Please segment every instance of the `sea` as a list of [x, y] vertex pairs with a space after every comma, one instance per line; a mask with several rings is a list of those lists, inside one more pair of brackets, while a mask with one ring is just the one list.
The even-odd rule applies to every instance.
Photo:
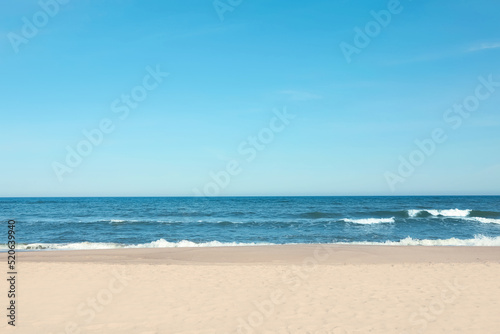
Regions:
[[28, 251], [133, 248], [252, 246], [282, 244], [323, 244], [454, 246], [500, 246], [500, 196], [432, 196], [380, 197], [185, 197], [21, 198], [0, 198], [0, 218], [4, 223], [4, 233], [0, 232], [0, 251], [7, 251], [8, 220], [15, 220], [16, 249]]

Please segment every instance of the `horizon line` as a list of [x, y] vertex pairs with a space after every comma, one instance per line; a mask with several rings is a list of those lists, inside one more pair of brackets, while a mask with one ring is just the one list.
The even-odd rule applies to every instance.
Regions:
[[438, 195], [434, 194], [425, 194], [427, 195], [415, 194], [412, 195], [404, 194], [398, 195], [238, 195], [216, 196], [199, 196], [177, 195], [171, 195], [149, 196], [151, 195], [139, 196], [135, 195], [129, 196], [113, 196], [109, 195], [105, 196], [0, 196], [1, 199], [10, 198], [198, 198], [202, 199], [213, 198], [230, 198], [239, 197], [243, 198], [250, 197], [254, 198], [259, 197], [265, 198], [266, 197], [499, 197], [500, 194], [442, 194]]

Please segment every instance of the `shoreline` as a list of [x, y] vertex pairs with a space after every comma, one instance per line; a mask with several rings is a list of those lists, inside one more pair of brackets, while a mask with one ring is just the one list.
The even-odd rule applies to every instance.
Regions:
[[77, 250], [39, 250], [18, 252], [21, 262], [82, 262], [127, 263], [174, 264], [243, 264], [296, 264], [301, 262], [304, 258], [317, 256], [322, 264], [372, 264], [395, 263], [462, 263], [485, 262], [500, 262], [500, 246], [430, 246], [354, 245], [307, 244], [290, 245], [236, 246], [212, 247], [183, 247], [161, 248], [134, 248]]

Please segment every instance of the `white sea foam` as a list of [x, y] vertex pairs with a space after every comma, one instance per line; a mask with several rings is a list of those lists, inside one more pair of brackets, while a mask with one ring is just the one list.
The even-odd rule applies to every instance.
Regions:
[[[78, 243], [63, 243], [59, 244], [51, 243], [40, 243], [24, 244], [26, 245], [21, 244], [17, 244], [15, 248], [22, 250], [42, 250], [46, 249], [55, 250], [82, 250], [103, 249], [107, 249], [120, 248], [119, 244], [113, 243], [105, 243], [83, 242]], [[0, 248], [3, 249], [3, 244]]]
[[[184, 240], [177, 242], [169, 242], [164, 239], [160, 239], [149, 243], [137, 244], [130, 245], [115, 243], [102, 243], [86, 242], [76, 243], [52, 244], [46, 243], [18, 244], [16, 248], [20, 250], [82, 250], [132, 248], [154, 248], [199, 247], [226, 247], [276, 245], [272, 243], [249, 243], [229, 242], [209, 241], [211, 242], [196, 243], [188, 240]], [[414, 239], [410, 237], [405, 238], [398, 241], [372, 242], [346, 242], [330, 243], [333, 244], [358, 245], [378, 245], [401, 246], [500, 246], [500, 237], [489, 237], [482, 235], [477, 235], [472, 239], [459, 239], [455, 238], [443, 239]], [[490, 218], [468, 218], [471, 220], [476, 220], [485, 223], [495, 223], [500, 224], [500, 219], [491, 219]], [[0, 245], [0, 250], [7, 250], [7, 244]], [[393, 217], [384, 221], [388, 223], [393, 221]], [[377, 219], [378, 223], [385, 219]], [[362, 224], [373, 224], [364, 222]], [[372, 219], [365, 219], [366, 222]]]
[[482, 223], [491, 224], [500, 224], [500, 219], [487, 218], [479, 217], [473, 217], [469, 218], [465, 218], [466, 220], [475, 221]]
[[[249, 243], [227, 242], [227, 243], [215, 241], [200, 243], [184, 240], [177, 242], [169, 242], [163, 239], [160, 239], [149, 243], [128, 245], [116, 243], [100, 243], [88, 242], [74, 243], [54, 244], [48, 243], [18, 244], [15, 247], [20, 250], [82, 250], [105, 249], [130, 248], [164, 248], [187, 247], [221, 247], [244, 246], [273, 245], [272, 243]], [[6, 245], [0, 245], [0, 250], [4, 250], [8, 249]]]
[[125, 246], [124, 248], [164, 248], [187, 247], [219, 247], [242, 246], [246, 246], [269, 245], [273, 245], [270, 243], [243, 243], [231, 242], [227, 243], [216, 241], [207, 242], [201, 243], [197, 243], [187, 240], [183, 240], [179, 242], [169, 242], [163, 239], [159, 239], [159, 240], [149, 243]]
[[[60, 244], [49, 244], [39, 243], [24, 245], [17, 245], [17, 249], [22, 250], [81, 250], [104, 249], [131, 248], [163, 248], [186, 247], [224, 247], [249, 246], [276, 245], [271, 243], [242, 243], [232, 242], [226, 243], [215, 241], [200, 243], [196, 243], [191, 241], [185, 240], [178, 242], [169, 242], [163, 239], [159, 239], [150, 243], [129, 245], [114, 243], [96, 243], [88, 242]], [[410, 237], [405, 238], [399, 241], [371, 242], [339, 242], [330, 244], [357, 245], [408, 246], [500, 246], [500, 237], [489, 237], [482, 235], [477, 235], [472, 239], [459, 239], [455, 238], [430, 240], [431, 239], [414, 239]], [[0, 250], [7, 250], [7, 245], [0, 245]]]
[[433, 216], [454, 217], [466, 217], [470, 215], [471, 210], [450, 209], [446, 210], [440, 210], [430, 209], [422, 210], [418, 210], [412, 209], [414, 210], [408, 210], [408, 213], [409, 217], [416, 217], [419, 213], [423, 212], [427, 212]]
[[408, 213], [409, 217], [416, 217], [421, 211], [422, 213], [422, 210], [418, 210], [412, 209], [413, 210], [408, 210]]
[[394, 217], [390, 217], [392, 218], [376, 218], [356, 219], [343, 219], [344, 222], [352, 223], [357, 224], [364, 224], [366, 225], [371, 224], [390, 223], [394, 223], [395, 221]]
[[500, 237], [489, 237], [482, 235], [477, 235], [472, 239], [459, 239], [455, 238], [430, 240], [431, 239], [415, 239], [408, 237], [399, 241], [371, 242], [363, 242], [341, 243], [337, 244], [347, 244], [354, 245], [352, 244], [363, 245], [378, 245], [401, 246], [500, 246]]

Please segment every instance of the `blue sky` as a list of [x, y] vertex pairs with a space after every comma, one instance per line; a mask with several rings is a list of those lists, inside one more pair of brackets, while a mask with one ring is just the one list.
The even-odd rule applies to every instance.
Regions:
[[[394, 3], [370, 0], [308, 1], [221, 0], [216, 7], [211, 0], [161, 1], [68, 1], [55, 7], [54, 1], [7, 1], [0, 5], [0, 71], [1, 77], [0, 196], [190, 196], [196, 193], [222, 195], [347, 195], [500, 194], [500, 87], [479, 89], [489, 93], [455, 129], [447, 110], [475, 95], [481, 78], [500, 83], [500, 2], [492, 0], [401, 1], [393, 14], [389, 10]], [[111, 104], [134, 91], [139, 93], [149, 69], [168, 73], [122, 120]], [[111, 120], [113, 127], [73, 169], [67, 163], [68, 148], [75, 150], [86, 138], [81, 131], [97, 129], [103, 119]], [[430, 139], [434, 129], [442, 129], [447, 139], [438, 144], [408, 176], [398, 174], [402, 158], [408, 160], [418, 148], [414, 141]], [[249, 136], [269, 135], [269, 125], [284, 110], [293, 117], [260, 146], [251, 162], [238, 148], [250, 148]], [[343, 42], [355, 47], [356, 27], [365, 33], [370, 43], [357, 48], [348, 62], [340, 46]], [[390, 13], [383, 25], [375, 21], [372, 11]], [[237, 172], [229, 174], [227, 164], [237, 162]], [[213, 175], [226, 175], [217, 183]], [[392, 189], [387, 174], [392, 175]]]

